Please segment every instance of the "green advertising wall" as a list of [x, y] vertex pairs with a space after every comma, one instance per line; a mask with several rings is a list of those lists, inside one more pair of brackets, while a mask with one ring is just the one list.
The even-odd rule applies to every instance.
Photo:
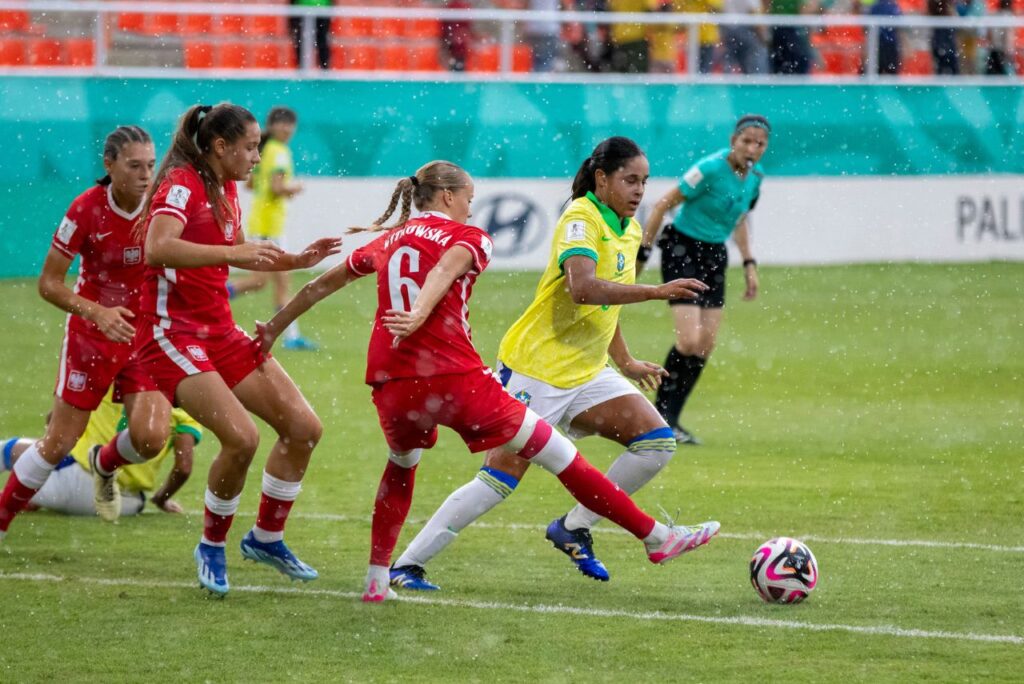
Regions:
[[654, 176], [676, 176], [694, 159], [727, 143], [732, 124], [742, 113], [759, 112], [770, 118], [775, 129], [764, 165], [771, 176], [812, 176], [1024, 173], [1024, 88], [1000, 86], [936, 87], [874, 86], [669, 85], [385, 82], [256, 80], [206, 80], [10, 77], [0, 79], [0, 132], [6, 148], [0, 159], [0, 218], [6, 235], [0, 255], [0, 276], [36, 274], [45, 254], [48, 240], [70, 200], [101, 174], [100, 147], [107, 132], [121, 123], [137, 123], [151, 131], [160, 156], [165, 149], [178, 117], [192, 103], [228, 100], [250, 107], [260, 119], [272, 105], [285, 104], [297, 110], [301, 123], [293, 145], [299, 174], [333, 176], [403, 176], [431, 158], [446, 158], [461, 164], [478, 177], [570, 177], [598, 140], [613, 134], [633, 137], [648, 152]]

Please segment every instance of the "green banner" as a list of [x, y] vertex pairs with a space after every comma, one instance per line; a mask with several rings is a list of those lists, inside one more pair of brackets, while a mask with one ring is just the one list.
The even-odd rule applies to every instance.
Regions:
[[252, 109], [261, 120], [271, 106], [285, 104], [299, 112], [299, 130], [293, 142], [297, 171], [304, 176], [402, 176], [431, 159], [450, 158], [480, 177], [570, 177], [598, 141], [613, 134], [631, 136], [647, 151], [654, 176], [677, 176], [695, 159], [726, 144], [734, 121], [745, 112], [759, 112], [771, 119], [774, 134], [763, 165], [772, 176], [821, 176], [1024, 173], [1024, 88], [1002, 86], [931, 87], [838, 85], [658, 85], [380, 81], [198, 80], [31, 77], [0, 78], [0, 131], [9, 151], [0, 158], [0, 212], [6, 232], [0, 276], [36, 274], [53, 230], [71, 199], [102, 173], [100, 155], [103, 137], [118, 124], [137, 123], [151, 132], [162, 156], [180, 113], [196, 102], [233, 101]]

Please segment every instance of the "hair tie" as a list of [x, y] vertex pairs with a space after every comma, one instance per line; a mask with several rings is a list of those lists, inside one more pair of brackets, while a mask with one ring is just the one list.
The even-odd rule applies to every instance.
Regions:
[[771, 131], [771, 127], [767, 119], [760, 115], [745, 115], [738, 120], [733, 134], [738, 134], [747, 128], [751, 127], [760, 128], [770, 135]]
[[413, 187], [418, 187], [420, 183], [418, 179], [415, 175], [413, 175], [408, 177]]

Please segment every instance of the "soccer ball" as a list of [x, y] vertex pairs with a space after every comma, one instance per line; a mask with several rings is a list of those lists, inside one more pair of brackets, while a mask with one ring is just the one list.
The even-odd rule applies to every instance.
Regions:
[[779, 537], [768, 540], [758, 548], [750, 562], [750, 572], [751, 582], [758, 595], [767, 603], [798, 603], [804, 600], [815, 587], [818, 581], [818, 569], [816, 560], [812, 552], [805, 544], [795, 539], [784, 537]]

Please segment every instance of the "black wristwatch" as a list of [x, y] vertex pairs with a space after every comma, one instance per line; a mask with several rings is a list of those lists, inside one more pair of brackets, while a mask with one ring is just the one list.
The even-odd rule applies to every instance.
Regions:
[[755, 259], [751, 258], [749, 259], [745, 259], [743, 262], [743, 267], [745, 268], [752, 265], [756, 268], [757, 266], [757, 262]]
[[641, 263], [646, 263], [649, 259], [652, 252], [651, 248], [641, 245], [638, 250], [636, 260]]

